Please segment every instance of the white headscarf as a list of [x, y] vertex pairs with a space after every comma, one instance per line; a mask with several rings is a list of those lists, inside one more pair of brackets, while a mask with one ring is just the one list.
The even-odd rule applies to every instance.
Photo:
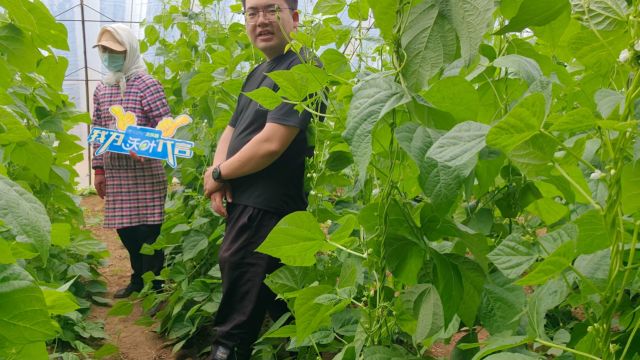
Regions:
[[146, 73], [147, 69], [140, 53], [139, 42], [137, 38], [128, 26], [119, 23], [117, 24], [105, 25], [100, 29], [97, 42], [101, 40], [102, 34], [106, 31], [110, 31], [116, 38], [126, 49], [126, 53], [125, 60], [122, 71], [116, 72], [110, 72], [103, 77], [103, 82], [108, 85], [119, 85], [123, 96], [126, 88], [126, 79], [132, 75], [141, 72]]

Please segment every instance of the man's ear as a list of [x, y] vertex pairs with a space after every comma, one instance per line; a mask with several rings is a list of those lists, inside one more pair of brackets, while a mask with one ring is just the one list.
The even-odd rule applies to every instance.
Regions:
[[294, 30], [296, 30], [297, 32], [299, 21], [299, 14], [298, 10], [294, 10], [292, 13], [293, 23]]

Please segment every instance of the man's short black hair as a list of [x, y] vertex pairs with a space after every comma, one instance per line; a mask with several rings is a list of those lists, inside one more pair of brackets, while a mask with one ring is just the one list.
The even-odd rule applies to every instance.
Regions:
[[[298, 0], [285, 0], [289, 9], [293, 10], [297, 10], [298, 6]], [[241, 0], [243, 8], [247, 7], [246, 6], [246, 0]]]

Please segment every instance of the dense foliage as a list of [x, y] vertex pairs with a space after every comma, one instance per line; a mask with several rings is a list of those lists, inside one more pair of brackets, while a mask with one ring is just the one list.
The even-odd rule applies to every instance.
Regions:
[[99, 295], [107, 290], [96, 269], [108, 255], [105, 246], [81, 228], [83, 217], [75, 191], [77, 173], [73, 166], [82, 159], [83, 146], [77, 143], [80, 138], [67, 133], [74, 125], [89, 122], [88, 114], [77, 111], [61, 90], [68, 60], [56, 54], [56, 50], [68, 50], [66, 28], [55, 20], [43, 4], [37, 1], [0, 1], [0, 285], [0, 359], [48, 359], [48, 352], [60, 355], [67, 359], [80, 359], [75, 353], [94, 352], [89, 345], [105, 337], [102, 324], [85, 320], [91, 302], [106, 302]]
[[[281, 344], [309, 359], [333, 351], [338, 359], [404, 359], [423, 356], [432, 343], [449, 340], [457, 331], [466, 334], [452, 356], [458, 359], [537, 359], [541, 357], [627, 359], [640, 357], [637, 337], [640, 279], [637, 263], [639, 193], [637, 136], [640, 38], [636, 0], [383, 0], [320, 0], [305, 18], [300, 33], [293, 35], [293, 48], [308, 47], [317, 52], [326, 67], [322, 71], [305, 66], [271, 75], [280, 91], [256, 91], [248, 95], [269, 109], [286, 100], [311, 108], [305, 97], [326, 86], [329, 90], [327, 120], [316, 123], [316, 156], [309, 165], [310, 208], [285, 218], [259, 250], [280, 258], [287, 265], [266, 279], [269, 286], [288, 303], [296, 322], [283, 326], [280, 320], [263, 336], [256, 355], [268, 359]], [[175, 173], [182, 186], [171, 196], [171, 216], [160, 241], [173, 255], [165, 276], [174, 285], [160, 328], [177, 342], [193, 336], [211, 320], [221, 295], [215, 257], [222, 231], [220, 220], [212, 215], [201, 195], [201, 174], [210, 161], [215, 139], [230, 117], [244, 75], [260, 58], [247, 42], [242, 23], [224, 24], [217, 1], [199, 1], [202, 9], [196, 11], [189, 0], [171, 5], [146, 28], [144, 41], [161, 59], [152, 69], [166, 87], [174, 112], [189, 112], [198, 122], [185, 136], [199, 143], [199, 155]], [[477, 329], [484, 328], [491, 335], [478, 347]]]

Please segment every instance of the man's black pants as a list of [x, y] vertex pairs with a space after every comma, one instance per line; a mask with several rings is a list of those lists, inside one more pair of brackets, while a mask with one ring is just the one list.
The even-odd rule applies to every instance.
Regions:
[[250, 358], [252, 346], [257, 338], [267, 310], [274, 321], [288, 311], [286, 303], [281, 300], [275, 300], [276, 296], [263, 282], [266, 276], [279, 268], [281, 264], [278, 259], [255, 251], [284, 215], [278, 214], [244, 205], [228, 203], [227, 208], [228, 215], [225, 235], [219, 253], [219, 262], [222, 278], [223, 296], [214, 323], [215, 336], [214, 344], [220, 344], [236, 350], [236, 359], [246, 360]]
[[[155, 275], [159, 275], [164, 265], [164, 252], [159, 250], [155, 251], [153, 255], [144, 255], [139, 252], [144, 244], [151, 244], [155, 242], [160, 233], [161, 228], [161, 224], [145, 224], [117, 229], [117, 232], [123, 244], [128, 251], [132, 270], [131, 279], [131, 285], [138, 291], [143, 288], [143, 282], [142, 275], [149, 271], [153, 272]], [[162, 281], [154, 281], [153, 284], [154, 289], [158, 289], [162, 286]]]

